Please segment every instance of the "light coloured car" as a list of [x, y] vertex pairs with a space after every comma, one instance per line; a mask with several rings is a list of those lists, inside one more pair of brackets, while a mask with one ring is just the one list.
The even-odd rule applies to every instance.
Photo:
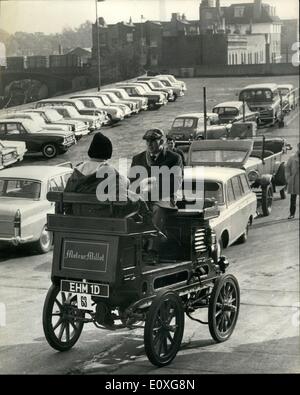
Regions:
[[258, 122], [259, 112], [252, 112], [249, 108], [246, 102], [238, 101], [227, 101], [229, 102], [224, 102], [217, 105], [213, 107], [212, 112], [217, 114], [219, 118], [219, 124], [227, 124], [241, 121]]
[[82, 102], [85, 107], [96, 110], [98, 109], [101, 110], [105, 110], [109, 119], [109, 123], [112, 124], [116, 123], [124, 119], [124, 112], [119, 108], [109, 105], [105, 105], [102, 100], [98, 97], [93, 96], [93, 94], [88, 94], [84, 95], [80, 95], [72, 96], [71, 99], [77, 99]]
[[148, 106], [148, 99], [143, 97], [134, 97], [134, 98], [129, 96], [125, 89], [119, 88], [106, 88], [102, 90], [105, 92], [111, 92], [115, 94], [119, 99], [124, 100], [135, 103], [137, 106], [139, 111], [143, 110], [147, 110]]
[[57, 106], [52, 106], [51, 108], [55, 109], [64, 119], [70, 119], [72, 120], [84, 122], [87, 126], [90, 132], [100, 129], [102, 125], [102, 121], [98, 115], [82, 115], [77, 111], [75, 107], [71, 106], [65, 106], [59, 105]]
[[296, 90], [292, 84], [280, 84], [282, 85], [278, 85], [278, 90], [283, 102], [283, 107], [284, 111], [288, 112], [295, 109], [298, 103], [299, 98], [297, 94]]
[[136, 114], [139, 112], [138, 105], [137, 103], [129, 100], [125, 100], [121, 99], [114, 93], [110, 91], [105, 90], [102, 90], [99, 92], [103, 95], [109, 96], [108, 97], [112, 103], [116, 104], [120, 104], [125, 105], [130, 108], [131, 114]]
[[168, 101], [172, 102], [176, 100], [176, 99], [174, 95], [173, 89], [169, 87], [167, 87], [158, 80], [156, 79], [148, 79], [144, 77], [138, 77], [137, 80], [138, 84], [140, 82], [146, 84], [150, 89], [154, 91], [158, 91], [162, 93], [165, 93]]
[[10, 147], [5, 147], [5, 146], [1, 144], [1, 140], [0, 142], [0, 170], [4, 168], [9, 166], [18, 161], [18, 157], [16, 148]]
[[100, 119], [101, 123], [101, 127], [102, 125], [106, 125], [109, 123], [109, 119], [107, 116], [107, 112], [104, 110], [92, 108], [85, 107], [83, 103], [79, 100], [78, 99], [58, 98], [51, 98], [49, 99], [45, 99], [41, 100], [35, 104], [35, 108], [37, 109], [45, 107], [66, 106], [70, 106], [75, 108], [78, 112], [81, 115], [96, 116]]
[[[186, 113], [177, 116], [174, 120], [171, 128], [168, 134], [168, 136], [172, 137], [175, 141], [179, 141], [181, 143], [188, 142], [203, 134], [204, 124], [204, 113]], [[217, 125], [219, 121], [218, 115], [214, 113], [207, 113], [207, 126], [213, 125]]]
[[49, 191], [63, 191], [67, 181], [73, 171], [67, 163], [65, 166], [25, 166], [6, 169], [2, 170], [0, 174], [0, 242], [4, 243], [8, 243], [16, 246], [21, 244], [32, 243], [33, 248], [42, 253], [46, 253], [51, 249], [52, 243], [52, 234], [46, 230], [47, 214], [55, 212], [55, 206], [47, 200], [46, 196]]
[[154, 76], [160, 78], [160, 77], [167, 78], [171, 83], [179, 85], [182, 89], [184, 91], [186, 91], [187, 90], [186, 85], [184, 81], [178, 80], [172, 75], [162, 74]]
[[181, 84], [173, 83], [166, 77], [160, 76], [156, 77], [154, 77], [154, 78], [162, 83], [165, 87], [172, 88], [174, 94], [175, 100], [179, 97], [180, 97], [184, 96], [184, 92]]
[[39, 114], [43, 117], [47, 125], [48, 124], [65, 125], [69, 127], [69, 130], [73, 132], [78, 141], [82, 136], [89, 134], [89, 130], [87, 125], [83, 122], [69, 119], [64, 119], [62, 115], [59, 114], [56, 110], [51, 107], [42, 107], [44, 108], [26, 110], [26, 112], [33, 112]]
[[95, 94], [95, 97], [98, 97], [102, 101], [104, 105], [109, 106], [110, 106], [121, 109], [123, 111], [124, 115], [125, 118], [130, 117], [132, 112], [130, 108], [126, 105], [121, 103], [114, 103], [110, 97], [106, 94], [105, 94], [100, 91]]
[[159, 109], [159, 108], [167, 103], [166, 97], [162, 93], [158, 92], [151, 91], [150, 89], [146, 89], [143, 85], [132, 82], [125, 83], [123, 82], [121, 83], [117, 83], [116, 86], [118, 88], [124, 89], [130, 97], [140, 97], [148, 99], [148, 110], [154, 110]]
[[[227, 145], [227, 148], [216, 149], [215, 141], [205, 140], [192, 142], [188, 156], [187, 167], [184, 172], [184, 181], [188, 183], [187, 185], [194, 185], [198, 183], [203, 183], [202, 190], [204, 193], [199, 194], [200, 201], [194, 196], [195, 192], [189, 187], [184, 189], [185, 198], [191, 198], [191, 204], [201, 204], [205, 204], [205, 199], [213, 200], [217, 202], [221, 214], [210, 223], [216, 234], [220, 250], [229, 246], [238, 240], [244, 243], [247, 239], [249, 227], [256, 216], [257, 204], [257, 199], [256, 194], [252, 191], [245, 171], [243, 167], [249, 156], [253, 145], [253, 141], [245, 140], [239, 142], [243, 148], [240, 152], [230, 146], [231, 141], [221, 141], [222, 145]], [[233, 145], [237, 146], [235, 141]]]
[[70, 126], [68, 125], [57, 124], [53, 123], [53, 124], [46, 123], [45, 119], [43, 118], [42, 114], [34, 112], [29, 111], [31, 110], [26, 110], [26, 112], [11, 112], [1, 116], [1, 118], [12, 119], [17, 119], [15, 118], [24, 119], [28, 119], [34, 122], [39, 125], [42, 129], [55, 130], [70, 131]]
[[0, 140], [0, 150], [6, 148], [12, 148], [15, 152], [16, 150], [17, 157], [17, 161], [22, 161], [24, 156], [27, 151], [26, 147], [26, 143], [22, 141], [12, 141], [14, 142], [4, 140]]

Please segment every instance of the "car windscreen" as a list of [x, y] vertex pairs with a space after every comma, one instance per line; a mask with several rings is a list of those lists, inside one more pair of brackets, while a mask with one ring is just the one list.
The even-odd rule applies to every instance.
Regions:
[[54, 122], [62, 120], [63, 117], [55, 110], [54, 109], [50, 109], [46, 111], [46, 115], [47, 117], [50, 121], [50, 122]]
[[195, 118], [176, 118], [173, 123], [172, 128], [193, 128], [197, 127], [197, 119]]
[[191, 182], [187, 182], [184, 191], [184, 195], [185, 199], [189, 200], [198, 199], [203, 199], [203, 185], [204, 187], [204, 199], [209, 199], [214, 200], [220, 205], [224, 205], [224, 197], [222, 184], [214, 181], [204, 181], [204, 185], [202, 180], [192, 180]]
[[72, 117], [74, 118], [80, 116], [79, 112], [73, 107], [69, 107], [65, 110], [67, 115], [72, 118]]
[[41, 190], [41, 182], [25, 179], [0, 179], [0, 197], [5, 197], [9, 198], [16, 197], [14, 198], [35, 199], [39, 199]]
[[243, 151], [231, 150], [196, 150], [191, 152], [191, 160], [193, 164], [217, 163], [233, 163], [237, 162], [238, 163], [243, 162], [248, 152]]
[[164, 87], [162, 83], [159, 81], [151, 81], [151, 83], [154, 87], [159, 88], [163, 88]]
[[171, 83], [167, 80], [160, 80], [163, 85], [167, 87], [170, 87], [171, 85]]
[[242, 101], [244, 100], [248, 102], [272, 102], [273, 97], [272, 92], [270, 89], [248, 89], [243, 91], [242, 91], [239, 96], [239, 100]]
[[233, 107], [216, 107], [218, 108], [214, 108], [213, 112], [218, 114], [219, 115], [230, 115], [234, 116], [238, 115], [239, 112], [237, 108]]
[[109, 105], [111, 104], [111, 100], [105, 95], [101, 96], [98, 97], [103, 101], [103, 102], [105, 105]]

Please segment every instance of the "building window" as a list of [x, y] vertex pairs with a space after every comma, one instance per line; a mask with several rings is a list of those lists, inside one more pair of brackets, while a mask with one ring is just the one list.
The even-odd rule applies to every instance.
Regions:
[[234, 7], [234, 17], [243, 17], [244, 15], [244, 11], [245, 7], [241, 6], [236, 6], [238, 7]]
[[157, 41], [155, 40], [151, 40], [150, 43], [150, 47], [157, 47], [158, 45]]
[[235, 54], [235, 64], [238, 64], [238, 56], [239, 55]]
[[133, 33], [127, 33], [126, 36], [126, 41], [129, 42], [133, 42]]

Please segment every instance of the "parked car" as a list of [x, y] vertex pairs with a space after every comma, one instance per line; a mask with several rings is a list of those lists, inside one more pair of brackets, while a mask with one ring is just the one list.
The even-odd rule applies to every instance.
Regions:
[[56, 110], [64, 119], [70, 119], [72, 120], [84, 122], [87, 126], [90, 132], [95, 131], [93, 130], [98, 130], [101, 128], [102, 124], [100, 117], [97, 115], [82, 115], [78, 112], [76, 108], [72, 106], [63, 106], [59, 105], [61, 106], [56, 106], [50, 107]]
[[278, 85], [278, 90], [280, 95], [283, 102], [283, 107], [284, 111], [288, 112], [295, 109], [298, 103], [299, 99], [299, 98], [293, 85], [291, 84], [281, 84], [283, 85]]
[[242, 121], [249, 121], [258, 122], [259, 112], [253, 112], [249, 109], [248, 104], [240, 101], [230, 101], [228, 102], [224, 102], [217, 105], [213, 107], [212, 112], [218, 114], [220, 124], [225, 124], [237, 122]]
[[164, 105], [168, 103], [168, 101], [169, 93], [163, 90], [157, 89], [155, 89], [153, 85], [148, 81], [131, 81], [132, 84], [135, 84], [141, 87], [147, 92], [154, 93], [158, 92], [159, 94], [163, 96], [163, 103]]
[[102, 95], [106, 95], [112, 103], [116, 104], [120, 104], [125, 105], [130, 109], [131, 113], [132, 114], [136, 114], [139, 112], [138, 103], [133, 101], [120, 99], [114, 92], [107, 90], [106, 91], [105, 89], [100, 91]]
[[172, 102], [176, 100], [176, 98], [174, 94], [173, 89], [169, 87], [167, 87], [163, 84], [157, 79], [147, 79], [147, 77], [138, 77], [137, 80], [137, 82], [141, 82], [145, 83], [149, 86], [151, 90], [156, 91], [157, 91], [168, 94], [167, 95], [167, 97], [168, 101]]
[[51, 124], [47, 123], [42, 115], [43, 114], [38, 113], [28, 110], [24, 110], [24, 112], [10, 112], [0, 117], [2, 118], [9, 119], [13, 119], [17, 118], [22, 119], [27, 119], [31, 120], [37, 124], [41, 127], [41, 129], [53, 130], [57, 130], [70, 131], [70, 125], [55, 124], [55, 123]]
[[[171, 129], [167, 135], [171, 137], [182, 144], [189, 142], [189, 141], [201, 136], [203, 137], [204, 131], [204, 113], [188, 113], [177, 116], [174, 120]], [[207, 125], [214, 125], [218, 124], [219, 120], [218, 115], [214, 113], [207, 113]]]
[[279, 127], [284, 127], [284, 112], [281, 105], [281, 101], [279, 93], [277, 84], [269, 83], [270, 84], [265, 84], [259, 84], [249, 85], [242, 89], [239, 95], [239, 101], [246, 101], [251, 111], [255, 112], [259, 112], [258, 120], [260, 124], [269, 124], [273, 125], [278, 123]]
[[18, 161], [22, 161], [24, 156], [27, 151], [25, 142], [21, 141], [14, 141], [12, 142], [4, 140], [0, 140], [0, 148], [3, 147], [8, 148], [12, 148], [17, 151], [17, 153]]
[[82, 115], [94, 116], [98, 117], [99, 121], [101, 122], [101, 126], [103, 125], [107, 125], [109, 122], [109, 118], [107, 117], [107, 113], [105, 110], [97, 109], [92, 109], [84, 106], [84, 105], [80, 100], [74, 99], [66, 99], [68, 98], [61, 99], [57, 98], [53, 98], [51, 99], [45, 99], [40, 101], [35, 104], [36, 109], [44, 107], [59, 106], [71, 106], [75, 108], [81, 116]]
[[155, 77], [161, 78], [167, 78], [170, 82], [174, 84], [178, 84], [182, 89], [184, 92], [187, 91], [186, 85], [184, 81], [178, 80], [172, 75], [162, 74], [158, 75], [155, 75]]
[[130, 117], [132, 112], [130, 108], [126, 105], [121, 103], [114, 103], [110, 98], [110, 97], [105, 94], [101, 92], [96, 92], [98, 93], [92, 93], [88, 95], [91, 97], [96, 97], [100, 99], [102, 101], [103, 105], [108, 106], [115, 107], [113, 108], [119, 109], [123, 112], [124, 118], [126, 118]]
[[55, 131], [51, 131], [42, 129], [31, 120], [19, 119], [0, 119], [0, 140], [4, 140], [12, 142], [19, 141], [25, 142], [27, 151], [28, 153], [37, 152], [41, 152], [45, 158], [49, 159], [54, 157], [58, 154], [66, 152], [72, 145], [76, 143], [76, 140], [73, 132]]
[[117, 83], [116, 86], [125, 90], [129, 96], [134, 98], [136, 97], [140, 97], [148, 99], [148, 110], [154, 110], [159, 109], [162, 105], [166, 104], [165, 97], [161, 93], [157, 92], [150, 92], [149, 90], [145, 90], [141, 85], [138, 85], [134, 83]]
[[[210, 224], [216, 234], [220, 249], [225, 248], [237, 241], [246, 242], [249, 228], [256, 216], [257, 202], [256, 194], [252, 192], [246, 173], [243, 167], [249, 156], [252, 149], [252, 141], [242, 141], [243, 145], [244, 151], [238, 152], [230, 148], [227, 144], [227, 149], [219, 149], [211, 145], [211, 141], [205, 140], [203, 141], [195, 141], [191, 144], [188, 157], [188, 166], [184, 172], [184, 183], [185, 181], [184, 195], [186, 199], [190, 200], [190, 207], [203, 204], [208, 199], [216, 201], [221, 214], [216, 218], [211, 220]], [[198, 184], [199, 194], [194, 186]]]
[[111, 92], [115, 94], [119, 99], [128, 101], [137, 104], [138, 108], [139, 111], [148, 109], [148, 99], [144, 97], [130, 97], [126, 91], [125, 89], [119, 88], [106, 88], [101, 91], [106, 92]]
[[15, 147], [8, 147], [2, 144], [0, 140], [0, 170], [4, 168], [9, 166], [18, 161], [18, 156], [17, 151]]
[[96, 110], [103, 110], [107, 112], [107, 116], [109, 119], [109, 124], [113, 124], [118, 122], [124, 119], [124, 112], [119, 108], [109, 105], [104, 105], [100, 98], [99, 97], [95, 97], [92, 95], [75, 95], [77, 96], [72, 96], [71, 99], [77, 99], [82, 102], [85, 107]]
[[74, 134], [78, 141], [82, 136], [89, 134], [89, 130], [87, 125], [84, 122], [75, 120], [68, 119], [64, 119], [62, 115], [60, 114], [52, 107], [47, 107], [36, 109], [24, 110], [29, 113], [33, 112], [39, 114], [44, 119], [47, 124], [51, 125], [55, 124], [56, 125], [65, 125], [69, 127], [69, 128]]
[[145, 81], [150, 80], [154, 80], [158, 81], [165, 87], [173, 89], [174, 101], [179, 97], [184, 96], [184, 92], [182, 87], [181, 84], [173, 83], [166, 77], [160, 76], [154, 76], [156, 77], [150, 76], [146, 76], [142, 77], [139, 77], [138, 80], [140, 79]]
[[24, 166], [16, 168], [5, 169], [0, 172], [0, 242], [16, 245], [31, 243], [33, 248], [42, 253], [46, 253], [51, 249], [52, 243], [52, 233], [48, 231], [46, 227], [47, 219], [47, 214], [55, 212], [55, 206], [47, 200], [46, 196], [49, 191], [63, 191], [67, 181], [73, 171], [69, 166]]

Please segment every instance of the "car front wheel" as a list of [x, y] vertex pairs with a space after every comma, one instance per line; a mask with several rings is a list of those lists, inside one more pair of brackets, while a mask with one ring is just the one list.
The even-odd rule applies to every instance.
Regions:
[[49, 159], [53, 158], [57, 155], [58, 151], [56, 145], [53, 143], [47, 143], [43, 145], [42, 149], [42, 153], [45, 158]]

